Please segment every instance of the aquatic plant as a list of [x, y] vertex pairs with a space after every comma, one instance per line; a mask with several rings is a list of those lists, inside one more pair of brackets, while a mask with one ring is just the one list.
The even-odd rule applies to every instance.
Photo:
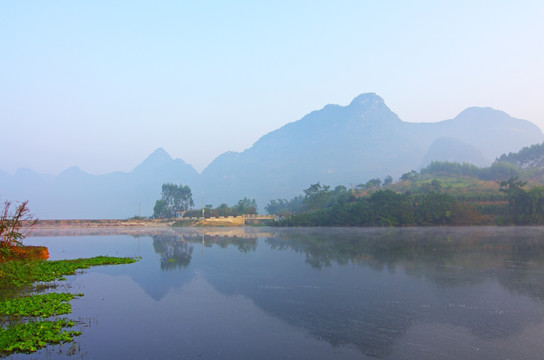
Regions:
[[[21, 296], [21, 289], [25, 289], [37, 282], [51, 282], [59, 280], [65, 280], [64, 276], [75, 274], [77, 270], [88, 268], [92, 266], [125, 264], [134, 263], [138, 259], [100, 256], [92, 258], [68, 260], [49, 261], [33, 260], [19, 260], [0, 263], [0, 287], [3, 291], [0, 302], [0, 319], [2, 323], [0, 330], [0, 356], [14, 352], [33, 352], [47, 345], [73, 341], [73, 337], [79, 335], [81, 331], [65, 331], [65, 327], [73, 327], [75, 323], [66, 319], [46, 320], [38, 320], [36, 319], [68, 314], [72, 311], [69, 303], [75, 296], [83, 296], [83, 294], [55, 293]], [[13, 292], [19, 296], [10, 296]]]
[[69, 327], [74, 327], [75, 322], [64, 319], [60, 319], [55, 321], [39, 321], [15, 324], [4, 328], [0, 328], [0, 354], [8, 354], [14, 352], [34, 352], [48, 344], [55, 344], [73, 341], [73, 337], [81, 334], [81, 331], [67, 331], [62, 329]]
[[57, 315], [69, 314], [71, 311], [71, 306], [68, 302], [77, 296], [83, 296], [83, 294], [76, 295], [68, 293], [49, 293], [45, 294], [26, 296], [4, 300], [0, 302], [0, 316], [11, 320], [23, 317], [47, 317]]
[[93, 266], [125, 264], [134, 263], [138, 259], [128, 258], [97, 256], [99, 257], [68, 260], [44, 261], [12, 261], [0, 263], [0, 288], [8, 288], [28, 286], [36, 282], [48, 282], [58, 280], [65, 280], [64, 276], [75, 274], [76, 270], [82, 269], [86, 269]]

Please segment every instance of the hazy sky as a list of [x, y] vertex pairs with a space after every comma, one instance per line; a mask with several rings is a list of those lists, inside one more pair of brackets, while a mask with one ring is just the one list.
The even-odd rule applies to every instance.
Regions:
[[345, 105], [362, 92], [376, 92], [405, 122], [436, 121], [452, 118], [468, 106], [490, 106], [544, 127], [544, 0], [492, 1], [275, 1], [264, 4], [258, 1], [0, 1], [0, 169], [12, 173], [21, 166], [43, 173], [56, 174], [75, 164], [90, 173], [99, 174], [120, 170], [128, 172], [159, 146], [201, 170], [224, 151], [241, 151], [251, 146], [259, 137], [330, 103]]

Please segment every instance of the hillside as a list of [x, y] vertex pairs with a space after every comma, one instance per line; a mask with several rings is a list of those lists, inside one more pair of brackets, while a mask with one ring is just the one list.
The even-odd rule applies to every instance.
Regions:
[[354, 185], [376, 177], [383, 178], [388, 175], [398, 179], [405, 172], [418, 169], [434, 160], [445, 160], [474, 163], [480, 166], [490, 165], [501, 154], [519, 150], [524, 146], [544, 141], [544, 137], [539, 128], [530, 122], [513, 118], [503, 112], [489, 108], [469, 108], [453, 119], [434, 123], [405, 123], [386, 106], [382, 98], [370, 93], [357, 96], [348, 106], [329, 105], [262, 137], [249, 149], [240, 153], [227, 153], [220, 156], [205, 169], [201, 176], [203, 187], [196, 187], [205, 198], [231, 203], [241, 196], [255, 197], [261, 205], [271, 199], [292, 197], [312, 183]]
[[544, 171], [544, 144], [535, 144], [529, 147], [525, 147], [518, 152], [514, 153], [503, 154], [498, 160], [504, 162], [512, 164], [522, 169], [536, 168]]

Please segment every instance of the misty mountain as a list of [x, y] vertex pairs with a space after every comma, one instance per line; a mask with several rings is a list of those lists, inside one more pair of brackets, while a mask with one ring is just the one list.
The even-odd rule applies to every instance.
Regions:
[[0, 174], [1, 195], [3, 200], [29, 200], [31, 212], [38, 217], [44, 219], [89, 218], [126, 218], [138, 215], [140, 204], [142, 216], [151, 214], [154, 203], [160, 197], [161, 187], [164, 182], [178, 182], [182, 179], [193, 184], [198, 176], [196, 169], [179, 159], [173, 160], [161, 147], [154, 152], [130, 173], [117, 172], [104, 175], [91, 175], [76, 167], [71, 167], [57, 176], [37, 174], [27, 169], [19, 169], [13, 177]]
[[475, 147], [458, 139], [446, 137], [441, 137], [434, 141], [426, 152], [421, 167], [425, 167], [434, 161], [443, 161], [463, 163], [471, 163], [476, 166], [483, 167], [489, 165], [490, 160], [484, 157], [482, 153]]
[[242, 152], [227, 152], [217, 157], [200, 175], [181, 159], [173, 159], [162, 149], [156, 150], [130, 173], [119, 172], [98, 176], [88, 174], [77, 168], [71, 168], [56, 176], [36, 174], [30, 170], [21, 169], [13, 176], [0, 171], [0, 196], [5, 200], [30, 200], [31, 211], [41, 218], [125, 218], [137, 215], [140, 201], [143, 216], [151, 216], [154, 203], [160, 197], [161, 185], [166, 182], [182, 183], [191, 187], [195, 204], [199, 207], [201, 203], [217, 205], [223, 202], [231, 205], [245, 196], [257, 199], [261, 212], [270, 199], [289, 198], [298, 195], [311, 184], [318, 182], [334, 186], [342, 184], [348, 186], [366, 182], [371, 178], [391, 176], [396, 179], [406, 172], [418, 169], [434, 160], [442, 160], [467, 162], [482, 166], [488, 165], [502, 154], [517, 151], [526, 146], [544, 141], [544, 136], [538, 127], [527, 121], [513, 118], [504, 112], [488, 108], [468, 108], [452, 119], [434, 123], [405, 123], [386, 106], [382, 98], [372, 93], [359, 95], [348, 106], [328, 105], [263, 136], [250, 148]]
[[542, 142], [544, 136], [538, 127], [527, 121], [513, 118], [503, 112], [488, 108], [469, 108], [453, 119], [434, 123], [405, 123], [386, 106], [382, 98], [373, 93], [359, 95], [347, 106], [329, 105], [262, 137], [249, 149], [240, 153], [229, 152], [220, 156], [203, 171], [198, 191], [211, 200], [232, 203], [242, 196], [256, 197], [261, 207], [271, 199], [295, 197], [311, 184], [319, 182], [330, 185], [355, 185], [376, 177], [383, 178], [388, 175], [398, 178], [405, 172], [418, 169], [434, 160], [443, 160], [467, 162], [482, 166], [489, 165], [501, 154], [518, 150], [527, 145]]

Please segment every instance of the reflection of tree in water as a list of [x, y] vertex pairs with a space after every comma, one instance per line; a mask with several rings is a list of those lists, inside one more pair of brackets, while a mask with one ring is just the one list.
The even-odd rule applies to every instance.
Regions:
[[[315, 231], [285, 232], [274, 238], [269, 238], [265, 241], [275, 250], [290, 249], [305, 255], [307, 263], [317, 270], [335, 263], [342, 265], [350, 263], [366, 266], [374, 270], [388, 269], [393, 272], [400, 265], [408, 275], [418, 278], [427, 278], [439, 286], [449, 287], [476, 284], [489, 277], [497, 277], [500, 281], [502, 276], [513, 277], [517, 280], [506, 281], [507, 287], [527, 295], [531, 294], [535, 295], [534, 286], [535, 281], [531, 281], [530, 289], [526, 292], [520, 291], [525, 283], [521, 281], [534, 273], [535, 267], [544, 272], [544, 249], [542, 245], [542, 232], [536, 229], [511, 229], [484, 228], [476, 230], [472, 228], [444, 228], [440, 229], [376, 229], [345, 231], [334, 233], [320, 229]], [[538, 291], [540, 299], [544, 300], [544, 283], [543, 290]], [[499, 269], [511, 270], [506, 272]]]
[[533, 236], [535, 237], [518, 239], [512, 244], [510, 257], [504, 259], [504, 266], [514, 271], [504, 272], [503, 276], [499, 277], [499, 281], [504, 287], [512, 292], [532, 297], [544, 301], [544, 283], [543, 279], [544, 271], [544, 257], [542, 237]]
[[247, 253], [255, 251], [257, 247], [257, 237], [248, 237], [226, 236], [215, 236], [200, 234], [193, 234], [189, 235], [183, 235], [185, 240], [191, 243], [200, 243], [207, 247], [212, 247], [214, 244], [222, 248], [226, 248], [230, 246], [236, 247], [239, 251], [243, 253]]
[[228, 237], [226, 236], [212, 236], [195, 233], [189, 234], [178, 233], [171, 235], [152, 235], [153, 241], [153, 245], [155, 252], [161, 255], [161, 269], [165, 270], [169, 270], [188, 266], [191, 262], [194, 245], [200, 243], [207, 248], [216, 245], [222, 248], [226, 248], [229, 246], [235, 246], [241, 253], [246, 253], [257, 250], [257, 238]]
[[192, 256], [193, 246], [184, 240], [183, 238], [176, 235], [153, 235], [153, 246], [156, 253], [160, 254], [161, 258], [161, 270], [170, 270], [182, 267], [187, 267], [190, 263]]
[[[427, 228], [423, 229], [301, 229], [279, 229], [265, 239], [272, 249], [298, 252], [305, 255], [307, 266], [299, 258], [276, 253], [274, 258], [263, 257], [257, 264], [254, 257], [237, 255], [214, 260], [222, 271], [210, 270], [205, 279], [218, 290], [227, 294], [239, 294], [250, 299], [265, 312], [335, 346], [354, 345], [371, 358], [387, 358], [395, 346], [414, 324], [438, 324], [446, 327], [466, 329], [480, 340], [485, 339], [508, 342], [510, 338], [542, 320], [542, 314], [529, 305], [526, 296], [543, 300], [544, 283], [539, 275], [544, 272], [544, 252], [541, 245], [541, 230], [526, 228]], [[188, 266], [194, 246], [226, 248], [233, 245], [241, 254], [257, 250], [257, 239], [233, 236], [215, 236], [184, 232], [167, 238], [164, 245], [161, 237], [154, 238], [154, 249], [161, 254], [161, 268], [179, 242], [185, 245]], [[485, 293], [488, 282], [496, 285], [496, 281], [509, 291], [499, 291], [495, 294]], [[497, 316], [495, 305], [505, 312]], [[509, 292], [525, 296], [509, 297]]]
[[[311, 297], [303, 288], [290, 295], [290, 304], [276, 304], [265, 298], [255, 300], [261, 307], [295, 325], [304, 327], [317, 338], [324, 339], [335, 346], [354, 344], [369, 357], [386, 358], [393, 343], [402, 336], [412, 324], [424, 321], [443, 323], [468, 329], [481, 339], [506, 339], [541, 320], [541, 314], [532, 314], [530, 310], [516, 310], [517, 305], [527, 303], [522, 299], [510, 304], [507, 292], [544, 300], [544, 250], [542, 242], [542, 230], [527, 228], [469, 228], [442, 229], [344, 229], [337, 231], [324, 229], [293, 231], [278, 231], [277, 236], [265, 240], [274, 250], [291, 250], [305, 255], [307, 263], [313, 268], [322, 270], [335, 264], [354, 264], [374, 270], [394, 272], [400, 269], [411, 278], [429, 280], [438, 290], [440, 296], [430, 301], [430, 308], [422, 308], [418, 290], [405, 289], [383, 294], [373, 293], [372, 284], [361, 291], [356, 275], [349, 279], [347, 269], [337, 281], [347, 287], [352, 284], [359, 294], [348, 291], [344, 294], [315, 293]], [[485, 284], [497, 281], [508, 291], [497, 299], [484, 292]], [[493, 314], [496, 309], [487, 306], [498, 306], [507, 310], [500, 317]], [[388, 284], [382, 284], [383, 289], [388, 289]]]

